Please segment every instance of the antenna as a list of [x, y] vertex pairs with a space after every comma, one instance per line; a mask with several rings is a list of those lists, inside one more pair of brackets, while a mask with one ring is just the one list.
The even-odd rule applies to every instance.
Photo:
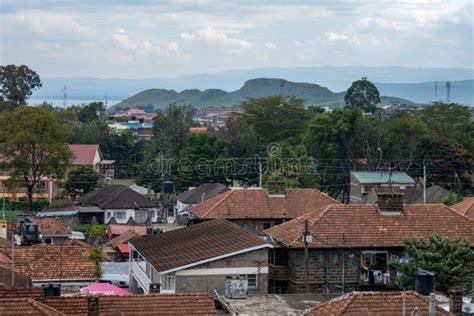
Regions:
[[434, 101], [437, 102], [438, 98], [438, 83], [437, 81], [433, 84], [435, 84], [434, 89]]
[[285, 80], [281, 80], [280, 87], [280, 95], [283, 96], [284, 94], [284, 90]]
[[65, 84], [63, 90], [64, 98], [63, 103], [63, 107], [66, 108], [67, 104], [67, 87]]
[[451, 84], [450, 82], [446, 82], [446, 101], [449, 105], [451, 103], [450, 100], [450, 94]]
[[104, 107], [107, 108], [107, 93], [105, 93], [105, 100]]

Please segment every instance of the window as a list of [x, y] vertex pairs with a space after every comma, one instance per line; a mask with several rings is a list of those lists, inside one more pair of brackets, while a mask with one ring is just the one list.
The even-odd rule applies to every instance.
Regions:
[[323, 267], [325, 264], [325, 255], [323, 254], [319, 254], [317, 257], [317, 262], [318, 266]]
[[338, 265], [339, 263], [340, 258], [339, 254], [333, 254], [332, 259], [332, 264], [334, 265]]
[[111, 212], [107, 212], [107, 219], [109, 219], [111, 217], [112, 213]]
[[155, 216], [155, 211], [148, 211], [148, 217], [152, 218], [152, 220]]
[[251, 288], [256, 288], [257, 286], [257, 275], [255, 274], [250, 274], [245, 276], [248, 282], [248, 287]]
[[271, 227], [271, 223], [263, 223], [263, 230], [269, 229]]
[[114, 217], [117, 219], [125, 219], [126, 215], [126, 212], [120, 211], [122, 212], [114, 212]]
[[175, 291], [175, 275], [165, 274], [166, 275], [161, 275], [161, 290], [164, 291]]
[[348, 262], [349, 266], [353, 266], [357, 264], [357, 262], [355, 254], [352, 253], [348, 255]]

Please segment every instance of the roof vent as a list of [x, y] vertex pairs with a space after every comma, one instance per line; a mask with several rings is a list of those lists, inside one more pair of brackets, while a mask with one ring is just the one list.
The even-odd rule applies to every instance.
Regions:
[[377, 205], [379, 210], [382, 215], [401, 215], [403, 211], [403, 198], [404, 194], [399, 192], [378, 192], [377, 195]]
[[283, 181], [268, 181], [267, 184], [268, 188], [267, 189], [268, 195], [285, 195], [285, 186]]

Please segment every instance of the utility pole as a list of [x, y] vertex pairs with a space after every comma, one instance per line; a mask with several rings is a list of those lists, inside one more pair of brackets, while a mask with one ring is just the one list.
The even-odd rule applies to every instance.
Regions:
[[308, 243], [308, 239], [312, 239], [309, 237], [308, 228], [308, 222], [309, 221], [305, 220], [304, 225], [305, 225], [303, 239], [304, 237], [304, 242], [305, 270], [305, 281], [306, 293], [309, 293], [309, 256]]
[[259, 161], [259, 187], [262, 188], [262, 164], [260, 158]]
[[425, 160], [423, 160], [423, 204], [426, 204], [426, 184], [427, 180], [426, 171], [426, 167]]

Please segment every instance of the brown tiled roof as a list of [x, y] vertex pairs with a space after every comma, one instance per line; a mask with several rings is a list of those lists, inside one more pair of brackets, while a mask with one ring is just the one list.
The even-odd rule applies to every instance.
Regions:
[[308, 219], [308, 227], [313, 239], [309, 246], [315, 248], [330, 248], [391, 247], [402, 247], [404, 239], [411, 237], [420, 237], [427, 238], [430, 233], [437, 233], [442, 237], [448, 237], [457, 239], [461, 237], [467, 238], [474, 246], [473, 222], [466, 217], [459, 214], [447, 206], [440, 204], [428, 204], [424, 205], [416, 204], [404, 205], [403, 215], [382, 215], [374, 204], [340, 204], [325, 207], [264, 231], [268, 235], [280, 243], [288, 247], [304, 247], [301, 237], [304, 230], [304, 222]]
[[[429, 303], [426, 297], [424, 297], [415, 292], [352, 292], [319, 305], [304, 315], [324, 316], [327, 315], [335, 316], [340, 315], [380, 315], [389, 316], [410, 315], [415, 308], [419, 307], [419, 315], [428, 315]], [[436, 311], [437, 315], [453, 315], [437, 306]]]
[[0, 298], [4, 299], [17, 298], [30, 298], [35, 300], [39, 300], [43, 298], [44, 297], [44, 293], [41, 287], [32, 287], [30, 288], [0, 288]]
[[179, 194], [177, 200], [185, 204], [197, 204], [214, 197], [230, 189], [226, 186], [218, 183], [206, 183], [197, 187]]
[[[210, 294], [204, 293], [183, 293], [181, 294], [157, 294], [143, 295], [121, 296], [100, 296], [98, 299], [99, 311], [99, 315], [113, 316], [118, 315], [212, 315], [216, 314], [213, 298]], [[43, 299], [43, 303], [69, 315], [87, 315], [87, 297], [52, 297]]]
[[119, 185], [108, 185], [100, 189], [89, 193], [81, 197], [80, 201], [83, 205], [96, 206], [102, 209], [126, 209], [149, 208], [157, 207], [157, 204], [131, 189], [125, 186]]
[[147, 230], [146, 226], [134, 225], [113, 224], [109, 224], [107, 227], [107, 233], [109, 237], [120, 235], [124, 234], [131, 230], [132, 231], [136, 233], [137, 235], [144, 236], [147, 234]]
[[58, 219], [54, 218], [35, 218], [33, 221], [37, 223], [39, 228], [40, 234], [44, 236], [63, 236], [68, 235], [71, 233], [69, 229], [61, 223]]
[[264, 219], [276, 218], [287, 219], [292, 219], [311, 211], [332, 204], [339, 204], [338, 201], [315, 189], [286, 189], [286, 195], [268, 195], [267, 189], [255, 188], [244, 189], [238, 188], [233, 188], [193, 207], [189, 211], [196, 217], [206, 219], [218, 218], [233, 219], [257, 218]]
[[41, 303], [30, 298], [11, 298], [7, 299], [3, 298], [0, 298], [0, 315], [42, 315], [53, 316], [66, 315], [48, 306]]
[[[93, 272], [94, 266], [93, 262], [89, 260], [90, 247], [59, 244], [39, 244], [34, 246], [16, 247], [14, 252], [15, 262], [15, 271], [19, 272], [29, 277], [34, 281], [39, 280], [91, 280], [93, 277]], [[6, 253], [7, 257], [12, 254]]]
[[132, 230], [128, 230], [128, 231], [116, 237], [109, 240], [105, 243], [106, 246], [110, 246], [113, 248], [114, 248], [119, 245], [127, 242], [131, 239], [135, 237], [142, 236]]
[[474, 220], [474, 197], [466, 197], [464, 200], [458, 203], [451, 206], [451, 207], [459, 213], [466, 216], [471, 219]]
[[139, 238], [135, 238], [129, 241], [147, 261], [151, 263], [160, 272], [180, 267], [185, 265], [255, 247], [265, 247], [267, 244], [264, 240], [225, 220], [217, 219], [218, 220], [207, 221], [187, 227], [155, 235]]
[[92, 165], [94, 161], [94, 158], [96, 153], [99, 149], [99, 145], [97, 144], [71, 144], [70, 143], [69, 148], [73, 155], [73, 158], [72, 165]]
[[[17, 272], [13, 271], [10, 269], [2, 267], [0, 267], [0, 287], [9, 288], [15, 287], [16, 288], [27, 288], [32, 287], [32, 279], [27, 276]], [[13, 280], [12, 277], [12, 273], [13, 275]]]

